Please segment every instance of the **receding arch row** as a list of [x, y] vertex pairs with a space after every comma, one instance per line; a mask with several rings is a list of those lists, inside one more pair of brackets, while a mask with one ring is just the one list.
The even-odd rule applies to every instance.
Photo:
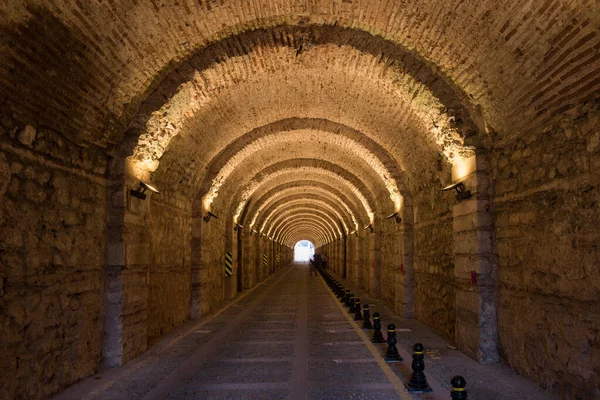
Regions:
[[[308, 221], [306, 222], [300, 222], [296, 224], [293, 228], [289, 229], [285, 232], [282, 233], [282, 241], [289, 244], [291, 242], [290, 238], [294, 233], [302, 230], [315, 232], [317, 236], [323, 229], [314, 223]], [[325, 236], [322, 232], [319, 237], [321, 238], [318, 242], [319, 246], [331, 242]]]
[[347, 213], [343, 206], [327, 193], [317, 189], [311, 188], [291, 188], [281, 192], [277, 195], [270, 197], [264, 204], [263, 213], [258, 215], [257, 221], [256, 221], [261, 230], [270, 222], [270, 218], [281, 212], [281, 208], [296, 199], [296, 203], [304, 201], [308, 203], [316, 204], [317, 203], [322, 204], [326, 207], [342, 221], [346, 230], [350, 227], [355, 226], [355, 219]]
[[[245, 163], [235, 170], [233, 175], [225, 182], [226, 186], [221, 189], [223, 196], [217, 199], [204, 196], [203, 203], [206, 210], [228, 207], [240, 187], [244, 190], [249, 177], [274, 165], [283, 166], [287, 163], [292, 166], [298, 166], [306, 163], [301, 160], [312, 160], [332, 172], [343, 177], [348, 181], [348, 177], [354, 177], [354, 181], [360, 184], [365, 190], [360, 191], [355, 183], [354, 188], [346, 182], [343, 183], [362, 197], [361, 201], [367, 203], [365, 193], [372, 193], [371, 198], [376, 198], [383, 203], [387, 201], [393, 207], [394, 203], [389, 195], [385, 196], [386, 189], [382, 182], [367, 164], [353, 159], [354, 153], [337, 147], [315, 148], [308, 135], [298, 135], [298, 143], [291, 142], [280, 146], [270, 147], [256, 153]], [[398, 194], [398, 204], [402, 196]], [[307, 176], [309, 172], [299, 173]], [[370, 207], [373, 208], [373, 201], [371, 201]], [[243, 206], [238, 205], [238, 210]]]
[[[357, 55], [365, 57], [364, 68], [352, 68], [360, 71], [364, 70], [366, 81], [385, 80], [378, 84], [388, 90], [399, 86], [396, 102], [404, 97], [404, 105], [430, 128], [431, 133], [443, 146], [454, 147], [467, 130], [472, 130], [469, 113], [465, 108], [467, 96], [446, 77], [419, 57], [417, 53], [407, 50], [400, 45], [357, 29], [349, 29], [320, 25], [312, 25], [304, 27], [283, 25], [278, 27], [248, 31], [228, 37], [201, 50], [187, 62], [168, 75], [140, 108], [132, 126], [146, 129], [146, 133], [141, 136], [133, 155], [136, 160], [159, 159], [171, 138], [176, 135], [189, 118], [190, 112], [198, 111], [216, 93], [222, 92], [235, 83], [260, 75], [257, 69], [264, 68], [265, 77], [273, 73], [271, 65], [281, 66], [285, 62], [281, 56], [290, 56], [287, 66], [309, 61], [314, 58], [309, 55], [295, 57], [296, 48], [307, 36], [311, 38], [311, 46], [305, 49], [304, 53], [339, 51], [333, 66], [341, 69], [347, 65], [356, 66]], [[254, 65], [252, 74], [239, 66], [240, 58]], [[418, 106], [411, 103], [415, 92], [421, 92], [421, 101]], [[181, 110], [169, 103], [168, 99], [175, 103], [188, 104], [187, 108]], [[220, 80], [214, 76], [230, 76], [232, 79]], [[424, 98], [430, 98], [431, 104], [425, 105]], [[405, 86], [398, 85], [401, 81]]]
[[[322, 227], [313, 221], [301, 221], [296, 224], [293, 229], [297, 231], [302, 230], [309, 230], [314, 232], [315, 236], [318, 236], [320, 244], [328, 243], [332, 239], [328, 239], [327, 236]], [[289, 243], [289, 236], [294, 233], [292, 231], [288, 230], [282, 233], [282, 237], [281, 240], [285, 243]]]
[[322, 242], [314, 235], [314, 233], [309, 230], [303, 230], [305, 229], [296, 231], [294, 235], [287, 240], [289, 241], [283, 245], [290, 246], [294, 246], [298, 242], [302, 240], [309, 240], [316, 248], [322, 246]]
[[225, 184], [233, 169], [241, 165], [256, 152], [280, 142], [290, 142], [296, 145], [304, 140], [311, 140], [304, 132], [318, 132], [319, 146], [324, 142], [346, 148], [354, 154], [367, 165], [371, 167], [383, 182], [395, 204], [399, 203], [400, 187], [404, 188], [402, 192], [404, 197], [409, 196], [405, 177], [398, 164], [385, 149], [373, 140], [362, 133], [345, 125], [325, 119], [313, 118], [288, 118], [256, 128], [237, 139], [219, 153], [210, 163], [207, 169], [207, 173], [200, 187], [201, 194], [206, 196], [210, 199], [215, 199], [218, 195], [219, 189]]
[[[362, 181], [336, 165], [319, 160], [309, 159], [297, 159], [283, 162], [272, 165], [261, 171], [252, 178], [239, 191], [239, 196], [233, 199], [234, 202], [240, 201], [237, 209], [245, 207], [247, 201], [258, 188], [266, 181], [275, 179], [280, 175], [290, 172], [314, 174], [320, 174], [328, 177], [346, 187], [358, 198], [369, 219], [373, 219], [375, 214], [373, 210], [377, 210], [376, 201], [376, 195], [367, 189]], [[256, 219], [261, 210], [261, 206], [259, 205], [253, 215], [246, 215], [245, 220], [250, 220], [250, 225], [254, 225]]]
[[340, 227], [340, 223], [335, 218], [335, 216], [330, 214], [327, 209], [322, 208], [318, 205], [309, 203], [304, 206], [296, 206], [291, 209], [281, 213], [277, 218], [273, 220], [268, 232], [272, 233], [274, 238], [278, 238], [280, 229], [293, 217], [299, 216], [317, 215], [325, 218], [332, 227], [332, 231], [337, 234], [341, 234]]
[[339, 231], [335, 230], [334, 232], [330, 226], [330, 222], [320, 218], [316, 213], [307, 213], [303, 214], [298, 214], [286, 222], [276, 236], [274, 236], [274, 240], [280, 241], [287, 230], [292, 229], [300, 224], [310, 222], [315, 224], [319, 226], [325, 233], [327, 241], [332, 241], [339, 237]]
[[333, 216], [324, 209], [317, 207], [304, 206], [306, 207], [297, 206], [292, 209], [294, 210], [289, 210], [283, 214], [279, 215], [284, 219], [275, 224], [275, 222], [268, 231], [267, 235], [273, 237], [276, 241], [278, 238], [279, 229], [291, 220], [296, 220], [304, 218], [313, 218], [319, 221], [328, 229], [331, 237], [338, 237], [341, 231], [340, 227], [335, 218], [335, 216]]
[[267, 180], [257, 188], [252, 197], [247, 203], [239, 203], [244, 206], [243, 215], [238, 218], [241, 220], [249, 220], [253, 219], [256, 212], [272, 195], [276, 194], [280, 191], [290, 188], [309, 186], [329, 192], [332, 197], [338, 196], [344, 204], [341, 205], [345, 208], [348, 207], [352, 214], [361, 222], [368, 221], [369, 217], [367, 210], [356, 195], [344, 181], [340, 179], [332, 179], [330, 173], [317, 169], [310, 171], [310, 174], [305, 174], [301, 168], [294, 168], [283, 171], [274, 173], [273, 178]]
[[[278, 240], [282, 242], [285, 242], [286, 235], [291, 231], [297, 229], [300, 225], [311, 220], [307, 220], [297, 219], [289, 223], [284, 226], [279, 233]], [[335, 240], [340, 237], [337, 235], [328, 235], [324, 239], [324, 243], [328, 243]], [[313, 221], [313, 222], [318, 224], [318, 221]]]
[[341, 205], [345, 212], [350, 215], [353, 224], [359, 224], [364, 221], [368, 220], [368, 216], [361, 209], [357, 199], [346, 195], [352, 196], [352, 192], [342, 193], [343, 187], [336, 186], [332, 186], [331, 182], [326, 180], [317, 180], [318, 175], [312, 175], [310, 180], [295, 180], [293, 174], [289, 180], [275, 186], [262, 187], [265, 189], [270, 189], [261, 191], [263, 194], [257, 197], [256, 201], [252, 203], [252, 208], [248, 211], [251, 215], [253, 210], [255, 210], [257, 205], [263, 204], [274, 196], [285, 191], [296, 191], [300, 193], [305, 191], [313, 193], [319, 193]]
[[347, 216], [340, 210], [339, 206], [322, 196], [315, 194], [297, 194], [282, 198], [272, 203], [265, 211], [264, 217], [260, 218], [257, 223], [261, 230], [265, 230], [270, 221], [278, 214], [284, 213], [291, 208], [302, 206], [306, 206], [309, 204], [320, 207], [329, 211], [334, 219], [340, 221], [342, 226], [335, 230], [339, 232], [339, 233], [348, 232], [348, 223]]

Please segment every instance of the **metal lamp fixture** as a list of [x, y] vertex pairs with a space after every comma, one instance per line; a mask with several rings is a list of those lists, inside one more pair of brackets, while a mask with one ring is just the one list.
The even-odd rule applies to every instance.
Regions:
[[372, 224], [369, 224], [363, 228], [366, 230], [369, 229], [372, 234], [374, 230]]
[[244, 226], [238, 223], [236, 223], [234, 227], [234, 231], [237, 231], [239, 229], [243, 229], [244, 227]]
[[400, 217], [398, 212], [395, 212], [387, 217], [387, 219], [395, 218], [396, 223], [400, 223], [402, 220], [402, 218]]
[[154, 186], [148, 183], [141, 181], [140, 181], [138, 189], [134, 189], [130, 190], [130, 194], [134, 197], [139, 198], [137, 199], [145, 200], [147, 196], [145, 193], [148, 189], [151, 192], [155, 193], [159, 193], [158, 189]]
[[217, 219], [219, 218], [214, 214], [209, 211], [208, 211], [206, 215], [203, 217], [204, 221], [208, 223], [213, 216], [216, 220]]
[[443, 188], [441, 192], [449, 191], [454, 189], [456, 191], [455, 196], [458, 202], [467, 198], [471, 197], [471, 193], [468, 189], [467, 191], [463, 182], [458, 182], [453, 184], [452, 184]]

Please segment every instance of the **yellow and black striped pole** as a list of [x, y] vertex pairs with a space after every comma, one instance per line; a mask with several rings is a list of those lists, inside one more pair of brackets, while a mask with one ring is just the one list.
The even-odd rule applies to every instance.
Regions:
[[231, 277], [232, 275], [232, 254], [228, 252], [225, 255], [225, 274], [227, 277]]

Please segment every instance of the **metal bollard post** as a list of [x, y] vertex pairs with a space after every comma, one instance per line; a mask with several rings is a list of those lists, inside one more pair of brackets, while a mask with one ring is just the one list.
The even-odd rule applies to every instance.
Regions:
[[373, 315], [373, 327], [374, 331], [371, 340], [372, 343], [385, 343], [386, 341], [382, 334], [381, 329], [380, 315], [377, 311]]
[[384, 354], [384, 359], [388, 362], [392, 362], [401, 361], [402, 359], [398, 352], [398, 350], [396, 346], [397, 342], [396, 334], [395, 330], [396, 326], [393, 324], [389, 324], [388, 329], [387, 344], [388, 346]]
[[424, 359], [424, 346], [420, 343], [416, 343], [413, 347], [413, 360], [411, 365], [413, 372], [409, 381], [406, 385], [407, 389], [412, 392], [430, 392], [433, 390], [428, 383], [426, 377], [424, 373], [425, 366]]
[[466, 384], [466, 380], [461, 376], [456, 376], [451, 379], [452, 390], [451, 393], [451, 400], [464, 400], [468, 399], [468, 395], [465, 389]]
[[353, 314], [355, 311], [355, 301], [354, 296], [351, 292], [350, 296], [349, 301], [350, 306], [348, 312], [349, 314]]
[[359, 298], [355, 298], [355, 308], [354, 321], [362, 321], [363, 319], [363, 317], [361, 311], [361, 305], [360, 300]]
[[373, 327], [370, 320], [370, 313], [369, 304], [364, 304], [363, 307], [363, 324], [362, 328], [365, 329], [373, 329]]

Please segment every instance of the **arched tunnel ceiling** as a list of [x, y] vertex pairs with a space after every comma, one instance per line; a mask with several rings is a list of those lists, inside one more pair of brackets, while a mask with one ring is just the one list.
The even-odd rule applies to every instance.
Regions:
[[[7, 62], [24, 68], [13, 71], [16, 75], [29, 73], [35, 64], [27, 61], [31, 54], [18, 54], [19, 48], [36, 48], [37, 36], [53, 31], [51, 47], [65, 50], [50, 68], [67, 58], [73, 62], [71, 87], [47, 86], [43, 75], [31, 82], [27, 91], [42, 90], [38, 99], [58, 88], [56, 109], [32, 108], [31, 113], [40, 112], [50, 123], [68, 125], [71, 134], [95, 143], [118, 142], [118, 137], [144, 100], [176, 66], [202, 49], [243, 33], [285, 25], [300, 29], [309, 26], [350, 29], [383, 38], [431, 64], [432, 68], [444, 75], [465, 93], [472, 103], [481, 106], [485, 118], [499, 121], [493, 125], [500, 132], [516, 121], [532, 120], [535, 116], [524, 112], [529, 105], [534, 106], [540, 116], [551, 116], [553, 109], [580, 100], [598, 88], [597, 84], [578, 91], [594, 78], [576, 82], [579, 78], [568, 74], [575, 68], [593, 68], [589, 60], [598, 53], [588, 51], [598, 44], [598, 10], [594, 3], [581, 0], [558, 3], [540, 2], [536, 3], [514, 2], [499, 4], [476, 1], [416, 2], [408, 4], [387, 0], [337, 2], [333, 0], [316, 2], [256, 0], [250, 8], [233, 1], [160, 4], [141, 2], [136, 4], [99, 2], [50, 2], [40, 5], [30, 2], [10, 0], [2, 13], [6, 31]], [[296, 50], [302, 42], [308, 48], [315, 39], [308, 34], [284, 39]], [[236, 50], [242, 54], [249, 45], [242, 43]], [[564, 55], [565, 50], [575, 50], [570, 58]], [[58, 75], [63, 84], [66, 77]]]
[[[319, 179], [334, 187], [344, 187], [348, 197], [355, 198], [361, 208], [361, 214], [372, 220], [376, 207], [376, 195], [369, 190], [364, 182], [355, 175], [332, 163], [320, 160], [299, 158], [287, 160], [270, 165], [253, 175], [251, 173], [246, 175], [247, 183], [241, 181], [238, 186], [233, 186], [232, 190], [239, 191], [239, 196], [225, 196], [234, 199], [236, 207], [250, 199], [257, 189], [266, 184], [284, 182], [279, 178], [296, 174], [296, 180]], [[253, 224], [257, 214], [266, 200], [261, 198], [256, 201], [256, 212], [246, 218], [250, 218], [249, 223]], [[244, 177], [243, 169], [239, 171]], [[250, 209], [254, 211], [254, 207]]]
[[[598, 76], [600, 10], [589, 1], [484, 3], [472, 0], [401, 3], [392, 0], [342, 1], [255, 0], [250, 8], [233, 1], [178, 2], [174, 4], [55, 1], [38, 3], [9, 0], [0, 13], [3, 25], [0, 66], [4, 109], [56, 131], [79, 147], [95, 146], [121, 161], [127, 156], [127, 171], [136, 178], [154, 180], [168, 196], [176, 192], [226, 216], [228, 223], [239, 222], [294, 241], [302, 231], [322, 244], [343, 230], [345, 234], [411, 202], [414, 193], [449, 181], [451, 164], [480, 146], [488, 148], [500, 141], [509, 141], [593, 97], [600, 91]], [[42, 53], [45, 62], [35, 62]]]

